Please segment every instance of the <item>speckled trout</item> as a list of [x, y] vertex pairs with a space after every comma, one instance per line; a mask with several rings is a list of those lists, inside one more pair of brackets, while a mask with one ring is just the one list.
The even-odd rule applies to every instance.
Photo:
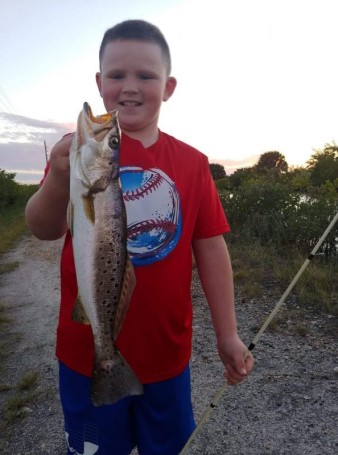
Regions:
[[78, 287], [78, 297], [74, 307], [73, 320], [91, 325], [94, 338], [95, 356], [91, 395], [92, 401], [96, 406], [111, 404], [126, 396], [142, 394], [142, 386], [132, 370], [115, 346], [115, 341], [123, 324], [136, 281], [133, 267], [127, 252], [127, 234], [126, 215], [119, 175], [120, 132], [116, 110], [100, 116], [94, 116], [89, 105], [85, 103], [78, 119], [77, 130], [72, 143], [70, 153], [70, 200], [68, 210], [68, 222], [72, 237], [75, 265]]

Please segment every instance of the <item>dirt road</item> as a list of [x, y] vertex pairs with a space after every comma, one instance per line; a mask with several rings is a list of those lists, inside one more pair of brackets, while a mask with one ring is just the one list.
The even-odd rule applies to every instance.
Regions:
[[[334, 371], [338, 365], [337, 342], [337, 317], [317, 314], [308, 309], [299, 309], [293, 298], [281, 312], [281, 321], [275, 329], [264, 335], [254, 352], [256, 359], [255, 371], [246, 382], [235, 388], [228, 388], [220, 402], [190, 448], [188, 454], [247, 455], [338, 455], [338, 374]], [[0, 276], [0, 302], [11, 321], [0, 325], [1, 368], [0, 415], [2, 422], [0, 426], [0, 453], [4, 455], [66, 455], [61, 411], [58, 399], [57, 364], [54, 355], [55, 334], [59, 305], [59, 262], [61, 242], [41, 242], [28, 235], [21, 240], [16, 248], [1, 259], [2, 263], [19, 263], [14, 271]], [[197, 422], [208, 406], [213, 395], [221, 387], [223, 369], [218, 359], [207, 306], [195, 272], [192, 290], [195, 311], [193, 356], [192, 361], [193, 401]], [[239, 288], [237, 291], [237, 311], [240, 334], [245, 342], [249, 344], [267, 315], [276, 303], [267, 297], [257, 301], [242, 302]], [[18, 381], [28, 372], [39, 373], [39, 383], [32, 398], [24, 408], [25, 418], [16, 420], [11, 427], [4, 423], [4, 408], [12, 396], [28, 393], [18, 390]]]

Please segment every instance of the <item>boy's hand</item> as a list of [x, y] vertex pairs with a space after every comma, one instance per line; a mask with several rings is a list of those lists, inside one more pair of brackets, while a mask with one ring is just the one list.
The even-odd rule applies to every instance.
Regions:
[[253, 357], [244, 344], [236, 334], [235, 336], [226, 340], [221, 343], [218, 343], [218, 351], [221, 359], [226, 369], [224, 376], [229, 385], [237, 385], [247, 377], [251, 372], [253, 367], [254, 361]]
[[71, 144], [75, 133], [70, 133], [65, 136], [58, 142], [54, 146], [51, 151], [50, 156], [49, 162], [50, 166], [49, 172], [58, 183], [60, 185], [70, 186], [69, 185], [70, 172], [69, 155]]

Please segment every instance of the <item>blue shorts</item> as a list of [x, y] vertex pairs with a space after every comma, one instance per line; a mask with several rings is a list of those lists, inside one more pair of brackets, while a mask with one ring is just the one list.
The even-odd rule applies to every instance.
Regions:
[[94, 407], [90, 399], [90, 378], [79, 374], [60, 364], [59, 374], [60, 386], [60, 396], [64, 414], [66, 438], [68, 448], [67, 455], [129, 455], [133, 448], [137, 447], [140, 455], [175, 455], [179, 453], [195, 428], [191, 400], [190, 370], [189, 366], [178, 376], [168, 380], [144, 385], [144, 395], [125, 398], [110, 406]]

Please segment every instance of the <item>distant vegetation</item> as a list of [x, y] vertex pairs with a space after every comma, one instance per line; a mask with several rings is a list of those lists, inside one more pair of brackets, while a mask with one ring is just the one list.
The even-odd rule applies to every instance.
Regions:
[[[226, 176], [224, 168], [219, 165], [209, 165], [232, 231], [226, 238], [233, 258], [235, 277], [238, 281], [242, 280], [248, 296], [253, 294], [257, 296], [263, 291], [264, 283], [274, 283], [272, 287], [278, 292], [286, 288], [308, 255], [313, 249], [338, 210], [338, 146], [334, 143], [325, 145], [322, 150], [316, 150], [305, 167], [289, 168], [284, 156], [276, 150], [262, 154], [254, 166], [236, 170], [232, 175]], [[338, 314], [338, 252], [337, 248], [338, 236], [338, 224], [337, 222], [317, 255], [312, 261], [296, 288], [300, 300], [306, 303], [312, 303]]]
[[8, 173], [5, 171], [0, 169], [0, 253], [6, 252], [25, 231], [24, 207], [30, 196], [37, 190], [38, 186], [36, 185], [23, 185], [16, 182], [14, 173]]

